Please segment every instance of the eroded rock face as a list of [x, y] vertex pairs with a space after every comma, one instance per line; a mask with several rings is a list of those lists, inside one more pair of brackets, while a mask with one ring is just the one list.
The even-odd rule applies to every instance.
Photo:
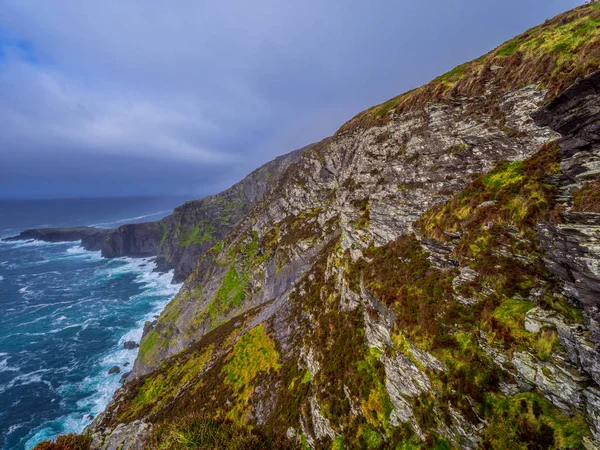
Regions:
[[[340, 134], [305, 151], [267, 192], [262, 203], [254, 207], [243, 221], [231, 232], [221, 253], [202, 259], [195, 273], [186, 282], [175, 303], [178, 314], [167, 322], [160, 319], [155, 330], [162, 337], [160, 350], [148, 358], [137, 360], [133, 377], [147, 373], [161, 360], [185, 348], [189, 343], [199, 340], [214, 324], [206, 315], [232, 266], [225, 264], [232, 246], [249, 245], [254, 238], [259, 246], [270, 236], [279, 234], [277, 258], [269, 257], [249, 273], [243, 310], [280, 298], [304, 276], [323, 246], [340, 234], [342, 250], [348, 250], [356, 260], [368, 245], [383, 245], [411, 231], [413, 222], [427, 209], [448, 199], [452, 193], [464, 187], [473, 174], [488, 171], [499, 161], [521, 159], [533, 154], [541, 144], [557, 136], [555, 132], [537, 125], [528, 118], [544, 98], [544, 92], [532, 86], [504, 95], [499, 102], [506, 121], [500, 125], [484, 115], [475, 118], [467, 112], [471, 99], [461, 99], [449, 104], [430, 105], [425, 111], [405, 113], [383, 127]], [[222, 319], [238, 315], [241, 309], [233, 308]], [[238, 276], [245, 271], [239, 264], [234, 266]], [[304, 232], [307, 238], [292, 236]]]
[[[564, 203], [563, 224], [539, 224], [538, 229], [541, 243], [548, 256], [547, 266], [564, 284], [565, 294], [584, 311], [584, 326], [567, 326], [560, 317], [539, 312], [532, 313], [528, 318], [528, 327], [532, 332], [545, 325], [555, 326], [571, 362], [583, 373], [592, 378], [597, 386], [600, 380], [600, 354], [597, 349], [600, 342], [600, 330], [598, 326], [600, 299], [600, 225], [598, 213], [571, 211], [572, 203], [571, 193], [576, 189], [580, 189], [586, 182], [597, 180], [600, 166], [600, 71], [574, 85], [552, 103], [535, 114], [536, 121], [541, 125], [549, 125], [563, 135], [559, 142], [562, 157], [561, 166], [563, 177], [558, 181]], [[599, 436], [600, 423], [595, 413], [597, 404], [596, 389], [584, 390], [580, 387], [578, 401], [584, 401], [596, 440]]]

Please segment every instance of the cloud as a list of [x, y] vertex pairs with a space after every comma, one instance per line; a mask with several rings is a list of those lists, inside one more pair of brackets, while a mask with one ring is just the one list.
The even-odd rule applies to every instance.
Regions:
[[[80, 1], [4, 0], [0, 17], [0, 155], [2, 159], [0, 195], [61, 195], [171, 193], [204, 194], [228, 186], [263, 162], [330, 134], [358, 111], [418, 85], [468, 59], [472, 59], [532, 25], [579, 2], [559, 0], [512, 0], [500, 2], [466, 0], [460, 4], [439, 0], [427, 2], [381, 0], [358, 2], [344, 0], [289, 2], [270, 0], [213, 2], [193, 0]], [[152, 182], [166, 168], [171, 172], [161, 183]]]

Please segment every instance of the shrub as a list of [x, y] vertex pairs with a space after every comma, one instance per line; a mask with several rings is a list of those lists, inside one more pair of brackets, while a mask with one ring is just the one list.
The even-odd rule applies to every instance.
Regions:
[[209, 450], [253, 450], [274, 448], [272, 443], [259, 433], [248, 428], [228, 422], [219, 421], [196, 415], [181, 418], [172, 423], [165, 423], [155, 426], [146, 447], [149, 450], [181, 450], [186, 449]]
[[91, 445], [92, 439], [89, 435], [67, 434], [58, 437], [55, 441], [43, 441], [37, 444], [34, 448], [34, 450], [89, 450]]

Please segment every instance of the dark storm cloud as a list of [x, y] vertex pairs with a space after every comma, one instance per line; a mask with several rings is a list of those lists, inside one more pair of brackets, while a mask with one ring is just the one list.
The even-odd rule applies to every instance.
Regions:
[[348, 0], [287, 2], [262, 0], [209, 2], [195, 0], [161, 1], [48, 1], [6, 0], [0, 6], [0, 196], [49, 196], [169, 194], [204, 195], [226, 187], [263, 162], [330, 134], [358, 111], [423, 83], [458, 64], [479, 56], [513, 35], [581, 2], [564, 0], [461, 1], [352, 1]]

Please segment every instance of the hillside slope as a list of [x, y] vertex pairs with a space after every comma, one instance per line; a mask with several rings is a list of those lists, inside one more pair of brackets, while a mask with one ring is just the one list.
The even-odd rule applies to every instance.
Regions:
[[263, 199], [220, 241], [204, 254], [176, 297], [144, 335], [134, 370], [107, 410], [87, 429], [95, 448], [185, 448], [191, 441], [209, 448], [495, 448], [598, 448], [600, 439], [600, 332], [598, 312], [600, 288], [600, 170], [600, 73], [600, 3], [590, 3], [563, 14], [421, 88], [362, 113], [343, 126], [336, 135], [308, 149], [269, 186]]

